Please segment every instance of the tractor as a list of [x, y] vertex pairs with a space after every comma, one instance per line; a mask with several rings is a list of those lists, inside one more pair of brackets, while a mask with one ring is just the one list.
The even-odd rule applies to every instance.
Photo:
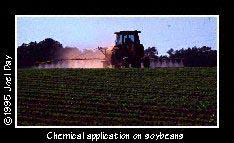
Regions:
[[141, 67], [141, 63], [144, 62], [144, 47], [140, 42], [138, 33], [141, 33], [141, 31], [140, 31], [134, 30], [136, 31], [125, 31], [115, 32], [116, 36], [115, 45], [112, 49], [108, 51], [108, 48], [100, 47], [97, 48], [105, 55], [105, 60], [101, 62], [103, 62], [103, 66], [104, 68], [109, 67], [119, 68], [124, 67], [130, 67], [139, 68]]
[[[136, 31], [123, 31], [115, 32], [116, 36], [115, 45], [112, 47], [106, 48], [108, 47], [98, 47], [98, 51], [99, 50], [104, 54], [105, 58], [100, 60], [102, 61], [104, 69], [105, 68], [111, 67], [116, 68], [129, 68], [127, 67], [139, 68], [141, 67], [141, 63], [143, 63], [144, 67], [149, 67], [149, 62], [150, 64], [149, 58], [145, 57], [144, 56], [144, 46], [140, 43], [139, 36], [138, 34], [142, 32], [140, 31], [134, 30]], [[82, 58], [78, 56], [78, 58], [77, 58], [55, 59], [44, 62], [36, 62], [37, 67], [41, 64], [46, 64], [57, 63], [63, 61], [67, 61], [88, 60], [99, 60], [101, 59], [91, 58]]]

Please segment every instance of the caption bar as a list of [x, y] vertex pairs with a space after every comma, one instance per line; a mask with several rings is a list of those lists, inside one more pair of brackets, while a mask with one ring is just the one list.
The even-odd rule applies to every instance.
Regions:
[[160, 132], [155, 134], [141, 134], [139, 133], [131, 134], [119, 132], [120, 133], [110, 133], [110, 134], [103, 132], [91, 134], [86, 134], [85, 132], [79, 133], [72, 133], [74, 132], [67, 133], [63, 133], [49, 132], [46, 134], [46, 138], [49, 140], [89, 140], [93, 141], [104, 140], [142, 140], [182, 140], [183, 138], [183, 134], [172, 134], [164, 133]]

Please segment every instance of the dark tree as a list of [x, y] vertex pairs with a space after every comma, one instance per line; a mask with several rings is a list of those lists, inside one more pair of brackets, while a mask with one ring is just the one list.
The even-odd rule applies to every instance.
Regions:
[[156, 60], [154, 59], [158, 59], [158, 55], [157, 57], [158, 53], [158, 49], [157, 51], [156, 47], [148, 47], [148, 48], [144, 50], [144, 54], [143, 63], [144, 67], [149, 68], [150, 66], [150, 60], [152, 59]]
[[170, 55], [168, 56], [172, 56], [174, 53], [174, 51], [172, 48], [166, 52]]
[[144, 50], [145, 57], [154, 58], [152, 59], [157, 59], [158, 51], [156, 48], [157, 47], [148, 47], [148, 48]]
[[54, 40], [51, 38], [46, 38], [46, 39], [38, 43], [35, 41], [36, 42], [31, 42], [28, 44], [23, 43], [22, 45], [17, 48], [18, 68], [26, 68], [31, 67], [35, 65], [35, 63], [40, 62], [53, 60], [59, 58], [60, 58], [59, 51], [63, 49], [63, 46], [59, 42]]
[[211, 47], [204, 46], [199, 48], [197, 48], [196, 46], [191, 48], [186, 49], [182, 49], [174, 51], [175, 50], [171, 49], [167, 52], [169, 54], [169, 58], [182, 58], [184, 62], [184, 65], [190, 67], [212, 67], [217, 66], [217, 52], [216, 50], [212, 50]]

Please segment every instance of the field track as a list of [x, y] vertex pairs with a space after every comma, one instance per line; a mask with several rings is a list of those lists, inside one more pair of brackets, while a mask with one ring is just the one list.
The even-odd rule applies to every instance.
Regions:
[[185, 125], [187, 126], [194, 125], [202, 126], [217, 125], [217, 75], [216, 68], [158, 68], [156, 69], [18, 69], [17, 90], [17, 122], [19, 126], [72, 126], [140, 126], [174, 126]]

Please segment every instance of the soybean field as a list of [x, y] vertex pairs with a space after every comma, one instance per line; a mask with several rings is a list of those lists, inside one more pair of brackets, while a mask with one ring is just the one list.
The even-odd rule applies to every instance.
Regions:
[[133, 68], [115, 69], [22, 69], [18, 69], [17, 78], [17, 124], [20, 126], [217, 126], [217, 68], [193, 68], [185, 67], [183, 68], [147, 68], [137, 69]]

